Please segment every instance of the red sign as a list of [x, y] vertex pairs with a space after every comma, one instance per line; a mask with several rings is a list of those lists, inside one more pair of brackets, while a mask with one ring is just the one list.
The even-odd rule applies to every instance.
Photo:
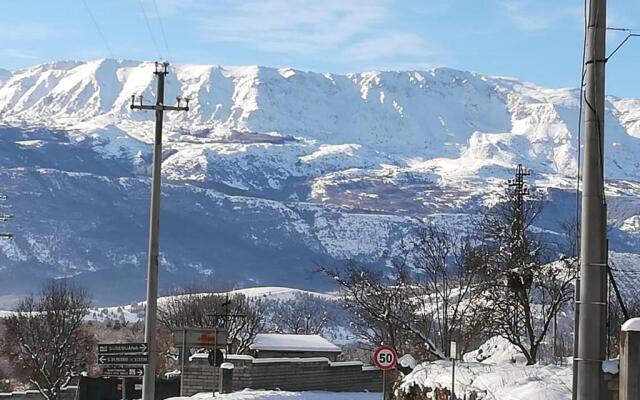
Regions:
[[173, 344], [178, 347], [185, 345], [188, 347], [198, 347], [213, 348], [217, 346], [226, 346], [227, 342], [227, 338], [226, 331], [220, 330], [213, 328], [209, 329], [201, 328], [187, 328], [183, 329], [176, 329], [173, 333]]
[[198, 343], [202, 345], [203, 346], [215, 346], [216, 342], [216, 338], [215, 334], [209, 334], [203, 333], [198, 336]]
[[375, 350], [373, 359], [375, 364], [379, 369], [384, 370], [390, 370], [395, 368], [397, 363], [398, 357], [396, 350], [392, 347], [387, 345], [383, 345]]

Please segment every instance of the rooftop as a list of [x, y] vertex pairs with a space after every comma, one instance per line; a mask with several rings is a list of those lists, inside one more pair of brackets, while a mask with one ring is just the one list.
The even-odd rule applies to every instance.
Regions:
[[339, 353], [342, 349], [319, 335], [274, 334], [258, 334], [254, 340], [250, 347], [251, 350], [264, 351], [303, 352], [324, 352]]

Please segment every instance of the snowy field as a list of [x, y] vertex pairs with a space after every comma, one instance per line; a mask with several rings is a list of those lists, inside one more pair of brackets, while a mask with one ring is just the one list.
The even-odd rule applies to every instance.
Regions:
[[250, 390], [248, 389], [243, 391], [224, 395], [218, 394], [213, 398], [212, 393], [203, 393], [190, 397], [175, 397], [167, 400], [185, 400], [189, 399], [206, 400], [210, 399], [225, 400], [375, 400], [380, 400], [381, 393], [361, 393], [321, 392], [295, 392], [273, 391], [266, 391]]

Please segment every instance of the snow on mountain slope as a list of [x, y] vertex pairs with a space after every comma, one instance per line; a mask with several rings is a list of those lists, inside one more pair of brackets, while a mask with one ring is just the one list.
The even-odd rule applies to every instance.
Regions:
[[[420, 164], [444, 176], [475, 175], [492, 166], [504, 168], [526, 160], [538, 173], [574, 175], [576, 171], [575, 131], [578, 91], [567, 89], [547, 89], [512, 79], [491, 77], [443, 68], [424, 71], [380, 72], [340, 75], [258, 67], [176, 66], [168, 79], [167, 102], [177, 95], [191, 97], [192, 110], [188, 113], [166, 113], [173, 141], [205, 152], [213, 147], [212, 152], [219, 154], [220, 142], [239, 132], [272, 134], [277, 137], [292, 136], [302, 140], [308, 157], [320, 153], [324, 159], [351, 159], [354, 155], [345, 155], [343, 145], [358, 146], [366, 153], [376, 152], [401, 168], [408, 160], [429, 162]], [[37, 124], [67, 129], [91, 129], [117, 127], [135, 138], [148, 142], [151, 130], [149, 116], [129, 109], [131, 95], [141, 94], [151, 101], [155, 93], [151, 64], [128, 61], [98, 60], [89, 62], [58, 62], [17, 71], [0, 87], [0, 116], [8, 123]], [[635, 156], [640, 147], [637, 139], [639, 114], [637, 101], [612, 99], [608, 103], [608, 153], [616, 156], [608, 165], [612, 177], [623, 178], [635, 175], [640, 167]], [[284, 169], [295, 169], [293, 163], [306, 160], [294, 151], [292, 160], [282, 160]], [[257, 152], [283, 144], [258, 145], [254, 143], [244, 147]]]
[[[491, 204], [518, 162], [533, 170], [532, 184], [545, 193], [550, 202], [539, 224], [543, 232], [557, 231], [575, 202], [578, 91], [574, 89], [548, 89], [517, 80], [442, 68], [421, 71], [371, 72], [343, 75], [251, 66], [177, 65], [167, 78], [166, 103], [179, 95], [191, 98], [189, 113], [166, 112], [163, 175], [167, 184], [163, 196], [163, 267], [173, 283], [215, 277], [245, 284], [296, 285], [312, 289], [325, 288], [308, 274], [317, 262], [337, 262], [349, 258], [382, 265], [422, 220], [436, 220], [460, 230], [482, 204]], [[70, 276], [90, 284], [97, 275], [109, 280], [143, 273], [153, 117], [152, 113], [129, 110], [131, 96], [142, 94], [148, 103], [154, 101], [153, 63], [104, 59], [86, 62], [63, 61], [0, 74], [0, 186], [10, 195], [16, 220], [9, 227], [16, 235], [14, 242], [0, 243], [3, 261], [0, 272], [14, 284], [0, 296], [31, 287], [30, 276]], [[640, 243], [632, 217], [640, 214], [640, 181], [640, 101], [609, 98], [607, 103], [605, 152], [613, 251], [634, 252]], [[100, 299], [133, 293], [134, 282], [123, 285], [121, 294], [98, 288]]]
[[7, 70], [0, 68], [0, 86], [2, 86], [11, 76], [11, 72]]

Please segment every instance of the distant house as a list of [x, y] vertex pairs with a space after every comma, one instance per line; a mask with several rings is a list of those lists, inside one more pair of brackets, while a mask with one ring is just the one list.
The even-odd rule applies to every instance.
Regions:
[[338, 356], [341, 352], [341, 348], [318, 335], [275, 334], [258, 334], [250, 347], [253, 356], [257, 358], [304, 358], [323, 357], [327, 358], [331, 361], [336, 361]]

